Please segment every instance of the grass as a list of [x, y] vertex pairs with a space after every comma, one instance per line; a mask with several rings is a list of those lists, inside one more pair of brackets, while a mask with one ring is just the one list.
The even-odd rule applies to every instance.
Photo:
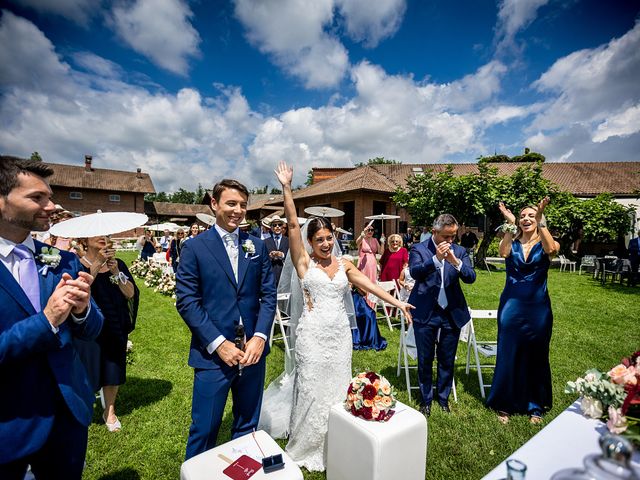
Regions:
[[[190, 333], [174, 308], [174, 301], [140, 285], [141, 305], [136, 329], [130, 337], [134, 344], [133, 363], [128, 366], [127, 383], [122, 386], [116, 405], [124, 429], [116, 434], [109, 434], [102, 421], [100, 408], [96, 408], [93, 423], [90, 427], [85, 479], [176, 479], [183, 460], [189, 425], [193, 374], [187, 363]], [[551, 349], [554, 407], [544, 420], [548, 422], [576, 399], [563, 393], [564, 384], [593, 367], [607, 370], [640, 346], [637, 321], [640, 316], [638, 289], [609, 284], [604, 287], [587, 276], [550, 271], [549, 286], [554, 316], [554, 327]], [[474, 479], [482, 477], [535, 434], [540, 428], [530, 425], [526, 417], [515, 417], [506, 427], [498, 424], [494, 413], [483, 406], [475, 373], [465, 376], [466, 344], [460, 343], [456, 373], [458, 404], [452, 404], [453, 415], [445, 415], [436, 408], [428, 422], [427, 477], [431, 479]], [[384, 352], [366, 351], [353, 352], [353, 371], [376, 370], [386, 376], [397, 388], [399, 401], [417, 406], [415, 402], [409, 402], [403, 378], [395, 375], [399, 331], [391, 332], [382, 321], [379, 328], [390, 344]], [[476, 284], [464, 287], [469, 306], [481, 309], [496, 309], [505, 278], [504, 271], [491, 274], [479, 270]], [[279, 374], [283, 365], [283, 345], [277, 342], [267, 360], [267, 383]], [[490, 338], [495, 335], [495, 321], [476, 324], [478, 338]], [[231, 411], [228, 403], [219, 442], [230, 440]], [[324, 479], [326, 475], [305, 472], [305, 479]], [[121, 257], [129, 263], [135, 254], [125, 253]]]

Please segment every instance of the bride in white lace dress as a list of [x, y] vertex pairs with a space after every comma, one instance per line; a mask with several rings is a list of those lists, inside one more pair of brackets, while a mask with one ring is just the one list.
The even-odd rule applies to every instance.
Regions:
[[[295, 345], [294, 362], [290, 362], [283, 374], [268, 387], [263, 399], [260, 426], [275, 437], [289, 436], [286, 451], [297, 463], [311, 471], [323, 471], [325, 467], [326, 438], [330, 408], [345, 399], [347, 387], [352, 377], [351, 361], [352, 353], [352, 339], [346, 305], [351, 298], [349, 282], [399, 307], [410, 322], [409, 304], [399, 301], [374, 284], [351, 263], [333, 255], [335, 241], [331, 224], [326, 218], [310, 218], [301, 232], [291, 190], [293, 169], [282, 162], [275, 172], [283, 188], [285, 212], [289, 230], [289, 261], [295, 270], [291, 283], [292, 323], [292, 340]], [[295, 302], [301, 303], [302, 314], [296, 313]]]

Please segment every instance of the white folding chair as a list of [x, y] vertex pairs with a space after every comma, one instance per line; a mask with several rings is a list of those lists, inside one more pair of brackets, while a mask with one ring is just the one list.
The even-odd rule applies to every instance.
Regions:
[[579, 268], [579, 275], [581, 275], [581, 272], [583, 268], [587, 269], [588, 268], [593, 268], [595, 272], [597, 267], [596, 264], [596, 256], [594, 255], [586, 255], [582, 257], [581, 262]]
[[566, 269], [571, 272], [575, 272], [576, 261], [571, 261], [568, 259], [563, 255], [557, 255], [560, 260], [560, 271], [564, 271], [566, 267]]
[[[376, 300], [376, 320], [385, 318], [390, 330], [393, 330], [393, 325], [399, 325], [400, 323], [392, 324], [391, 319], [390, 311], [394, 312], [397, 318], [398, 313], [398, 309], [393, 305], [375, 296]], [[377, 285], [391, 295], [396, 296], [395, 292], [396, 290], [396, 282], [392, 280], [390, 281], [379, 281]]]
[[[290, 326], [289, 322], [290, 318], [287, 314], [290, 297], [290, 293], [279, 293], [277, 296], [277, 306], [274, 321], [272, 324], [269, 340], [270, 348], [272, 345], [274, 340], [282, 339], [285, 347], [285, 354], [291, 359], [292, 351], [285, 329], [285, 328]], [[280, 332], [280, 336], [274, 336], [276, 323], [278, 325]]]
[[[497, 341], [493, 340], [477, 340], [475, 330], [474, 319], [497, 319], [497, 310], [479, 310], [469, 309], [471, 318], [468, 324], [468, 343], [466, 363], [466, 374], [468, 375], [472, 367], [477, 369], [479, 383], [481, 396], [484, 400], [485, 396], [485, 389], [492, 386], [483, 382], [482, 369], [495, 368], [495, 363], [480, 363], [480, 356], [487, 358], [495, 357], [497, 354]], [[471, 363], [471, 355], [472, 350], [475, 357], [475, 368]]]
[[[400, 329], [401, 327], [398, 355], [397, 364], [397, 376], [399, 377], [403, 368], [405, 372], [405, 377], [409, 399], [411, 402], [411, 390], [419, 390], [419, 386], [411, 386], [410, 370], [417, 370], [418, 366], [410, 364], [409, 357], [416, 360], [416, 356], [411, 355], [409, 352], [409, 348], [415, 348], [415, 336], [413, 339], [413, 346], [408, 338], [408, 332], [405, 320], [404, 315], [400, 310], [399, 314], [400, 318]], [[452, 391], [454, 400], [457, 404], [457, 394], [455, 376], [452, 380]], [[437, 358], [435, 355], [433, 365], [437, 369]], [[439, 339], [440, 330], [438, 333], [438, 339], [436, 343]]]

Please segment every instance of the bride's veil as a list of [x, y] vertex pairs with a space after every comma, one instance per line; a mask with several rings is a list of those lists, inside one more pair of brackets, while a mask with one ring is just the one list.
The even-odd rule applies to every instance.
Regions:
[[[277, 290], [280, 297], [284, 294], [291, 294], [283, 312], [289, 317], [288, 339], [291, 355], [285, 355], [285, 371], [269, 385], [264, 393], [259, 425], [259, 429], [265, 430], [274, 438], [285, 438], [288, 432], [294, 393], [293, 389], [296, 370], [295, 360], [296, 334], [298, 323], [304, 309], [304, 296], [300, 280], [294, 267], [291, 254], [288, 254], [285, 260]], [[352, 329], [357, 328], [354, 305], [350, 289], [346, 289], [343, 301], [348, 318]], [[302, 241], [307, 253], [311, 254], [312, 250], [311, 246], [307, 239], [308, 226], [313, 216], [305, 222], [300, 231]], [[338, 241], [334, 235], [334, 245], [332, 254], [340, 260], [342, 253]]]

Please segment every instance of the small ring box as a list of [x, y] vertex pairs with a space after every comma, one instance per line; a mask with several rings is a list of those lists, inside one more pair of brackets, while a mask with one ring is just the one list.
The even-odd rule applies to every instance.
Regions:
[[262, 465], [264, 473], [266, 474], [283, 469], [285, 465], [283, 459], [282, 454], [278, 454], [267, 457], [262, 458]]

